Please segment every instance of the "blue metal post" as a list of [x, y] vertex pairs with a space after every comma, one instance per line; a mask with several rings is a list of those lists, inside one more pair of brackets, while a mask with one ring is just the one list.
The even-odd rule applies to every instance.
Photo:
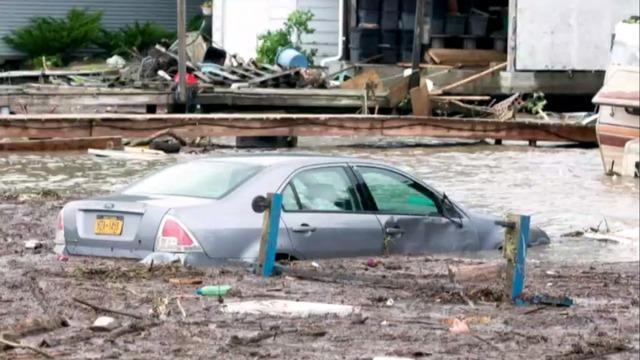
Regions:
[[512, 292], [511, 296], [513, 301], [517, 303], [521, 296], [524, 288], [527, 245], [529, 238], [530, 220], [530, 216], [522, 215], [521, 214], [518, 229], [519, 229], [515, 267], [512, 281]]
[[268, 277], [272, 275], [275, 264], [276, 251], [277, 247], [281, 213], [282, 201], [282, 193], [274, 193], [271, 199], [269, 218], [268, 236], [266, 254], [262, 270], [263, 270], [262, 277]]

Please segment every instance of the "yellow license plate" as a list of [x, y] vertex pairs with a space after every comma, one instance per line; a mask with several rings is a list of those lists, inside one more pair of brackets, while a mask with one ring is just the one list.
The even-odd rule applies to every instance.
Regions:
[[119, 216], [108, 216], [98, 215], [96, 219], [95, 226], [95, 235], [113, 235], [118, 236], [122, 234], [123, 226], [124, 222], [123, 217]]

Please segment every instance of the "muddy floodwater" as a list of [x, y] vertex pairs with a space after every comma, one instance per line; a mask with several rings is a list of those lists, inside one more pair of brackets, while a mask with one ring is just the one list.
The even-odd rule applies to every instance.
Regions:
[[[639, 179], [607, 177], [603, 173], [599, 151], [595, 149], [544, 147], [535, 148], [519, 145], [496, 146], [477, 144], [435, 146], [427, 144], [404, 143], [400, 146], [372, 139], [358, 140], [359, 146], [344, 146], [344, 140], [334, 140], [331, 145], [318, 146], [316, 140], [302, 139], [296, 152], [312, 152], [357, 156], [385, 161], [415, 174], [472, 210], [499, 214], [513, 212], [532, 215], [533, 222], [543, 227], [553, 238], [552, 246], [531, 250], [529, 259], [565, 262], [598, 261], [604, 262], [637, 261], [639, 256], [638, 243], [634, 241], [604, 242], [562, 235], [567, 233], [598, 226], [615, 230], [633, 229], [639, 227]], [[154, 170], [169, 164], [211, 154], [256, 152], [252, 150], [220, 149], [204, 155], [188, 154], [174, 156], [161, 160], [118, 160], [93, 157], [83, 153], [49, 154], [0, 154], [0, 193], [29, 194], [52, 190], [66, 197], [75, 197], [98, 195], [113, 191]], [[494, 257], [499, 255], [492, 252], [471, 256]]]

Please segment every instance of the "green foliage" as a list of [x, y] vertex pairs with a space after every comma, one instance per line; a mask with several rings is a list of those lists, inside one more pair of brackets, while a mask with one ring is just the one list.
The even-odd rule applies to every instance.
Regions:
[[142, 24], [136, 22], [132, 25], [127, 25], [117, 30], [112, 32], [102, 29], [99, 36], [93, 43], [103, 49], [109, 54], [128, 55], [132, 53], [142, 54], [159, 42], [166, 40], [171, 40], [175, 38], [175, 34], [158, 25], [148, 22]]
[[203, 14], [199, 14], [192, 17], [191, 18], [187, 23], [187, 32], [192, 32], [199, 31], [203, 25], [205, 21]]
[[519, 106], [519, 110], [535, 115], [544, 114], [544, 109], [547, 103], [544, 93], [540, 92], [534, 92], [532, 96], [530, 97]]
[[4, 37], [5, 42], [16, 49], [22, 51], [30, 58], [36, 61], [44, 56], [60, 58], [62, 62], [67, 63], [74, 52], [88, 46], [100, 33], [102, 12], [90, 12], [78, 9], [71, 9], [64, 18], [44, 17], [35, 17], [30, 19], [29, 25], [14, 31], [11, 35]]
[[639, 24], [640, 22], [640, 16], [631, 16], [631, 17], [625, 20], [624, 19], [624, 23], [633, 24]]
[[301, 35], [314, 33], [316, 31], [310, 25], [311, 20], [315, 17], [311, 11], [306, 11], [296, 10], [289, 15], [286, 22], [283, 24], [283, 28], [263, 33], [258, 36], [257, 61], [267, 63], [274, 64], [276, 59], [276, 55], [281, 48], [293, 47], [302, 53], [309, 59], [310, 63], [313, 61], [313, 57], [317, 54], [317, 49], [302, 49], [301, 44]]

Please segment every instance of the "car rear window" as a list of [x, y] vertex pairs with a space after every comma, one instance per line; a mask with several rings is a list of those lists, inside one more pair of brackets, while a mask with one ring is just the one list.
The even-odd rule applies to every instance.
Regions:
[[123, 193], [131, 194], [169, 195], [218, 199], [228, 194], [263, 168], [262, 166], [251, 164], [228, 162], [199, 161], [180, 164], [169, 167], [145, 178], [126, 189]]

